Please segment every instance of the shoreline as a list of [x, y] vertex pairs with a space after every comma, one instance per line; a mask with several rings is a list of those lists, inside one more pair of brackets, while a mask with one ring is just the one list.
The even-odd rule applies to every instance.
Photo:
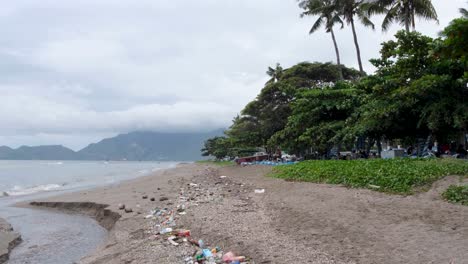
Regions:
[[[191, 263], [186, 261], [198, 248], [186, 242], [173, 247], [167, 240], [154, 235], [154, 221], [145, 217], [153, 208], [174, 208], [181, 195], [187, 196], [191, 202], [183, 215], [177, 218], [177, 228], [188, 229], [195, 240], [202, 239], [210, 248], [218, 246], [224, 250], [251, 257], [251, 263], [427, 263], [462, 263], [468, 256], [464, 247], [468, 242], [468, 207], [450, 204], [440, 199], [439, 193], [448, 185], [458, 181], [459, 177], [447, 177], [435, 183], [429, 191], [411, 196], [390, 195], [363, 189], [350, 189], [334, 185], [292, 182], [266, 177], [271, 168], [263, 166], [236, 166], [220, 167], [204, 164], [182, 164], [175, 168], [159, 171], [151, 175], [121, 182], [115, 186], [103, 187], [36, 200], [36, 204], [64, 212], [80, 213], [93, 217], [109, 230], [106, 241], [93, 252], [81, 259], [78, 263], [178, 263]], [[118, 209], [121, 202], [133, 211], [128, 213]], [[256, 193], [255, 189], [264, 189], [265, 193]]]
[[12, 227], [7, 221], [2, 218], [0, 218], [0, 263], [3, 263], [9, 260], [9, 256], [14, 247], [21, 243], [22, 239], [20, 234], [14, 231]]
[[[59, 193], [55, 194], [48, 192], [48, 195], [42, 198], [34, 198], [28, 199], [18, 202], [14, 202], [7, 206], [15, 208], [23, 208], [30, 209], [49, 210], [70, 215], [76, 214], [85, 216], [95, 220], [98, 224], [109, 232], [113, 227], [116, 221], [120, 218], [119, 214], [106, 209], [109, 205], [105, 204], [88, 202], [69, 202], [71, 203], [57, 202], [50, 203], [44, 202], [34, 202], [48, 199], [52, 199], [64, 195], [83, 192], [100, 189], [105, 189], [113, 184], [104, 185], [78, 189], [79, 190], [60, 191]], [[21, 244], [23, 240], [20, 232], [14, 231], [10, 223], [5, 219], [0, 217], [0, 264], [8, 261], [14, 248]], [[153, 177], [156, 174], [165, 170], [174, 169], [182, 165], [190, 164], [191, 163], [181, 162], [174, 167], [157, 170], [149, 174], [130, 179], [122, 180], [117, 184], [130, 183], [133, 181], [149, 177]], [[37, 195], [41, 193], [37, 193], [32, 195]]]

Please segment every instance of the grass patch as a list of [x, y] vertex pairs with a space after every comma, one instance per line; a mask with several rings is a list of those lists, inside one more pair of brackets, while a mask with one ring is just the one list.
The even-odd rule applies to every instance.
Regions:
[[464, 160], [444, 159], [393, 159], [389, 160], [377, 159], [371, 159], [367, 160], [318, 160], [301, 162], [295, 165], [283, 166], [278, 166], [273, 169], [272, 176], [288, 180], [333, 184], [340, 184], [354, 188], [366, 188], [384, 192], [403, 194], [412, 194], [415, 187], [422, 187], [431, 183], [445, 176], [454, 175], [468, 176], [468, 162]]
[[456, 203], [468, 206], [468, 185], [459, 186], [455, 185], [452, 185], [448, 187], [448, 188], [443, 194], [442, 192], [442, 197], [446, 200], [452, 203]]
[[223, 161], [207, 160], [202, 160], [200, 161], [196, 161], [196, 163], [201, 164], [207, 164], [219, 166], [228, 166], [236, 164], [232, 161]]

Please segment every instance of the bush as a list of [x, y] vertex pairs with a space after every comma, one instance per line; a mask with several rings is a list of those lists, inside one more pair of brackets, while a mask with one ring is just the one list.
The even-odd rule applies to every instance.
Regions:
[[452, 185], [442, 194], [443, 198], [452, 203], [457, 203], [468, 206], [468, 185], [460, 186]]
[[415, 159], [394, 159], [390, 160], [376, 159], [370, 159], [368, 160], [328, 160], [306, 161], [290, 166], [279, 166], [274, 168], [272, 176], [289, 180], [313, 182], [317, 183], [340, 184], [354, 188], [367, 188], [385, 192], [404, 194], [409, 194], [413, 192], [415, 187], [419, 187], [427, 185], [447, 175], [457, 175], [468, 176], [468, 162], [461, 160]]

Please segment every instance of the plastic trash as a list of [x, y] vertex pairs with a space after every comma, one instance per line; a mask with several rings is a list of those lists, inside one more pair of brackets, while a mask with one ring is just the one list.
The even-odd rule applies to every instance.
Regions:
[[212, 252], [208, 249], [203, 249], [203, 256], [206, 258], [212, 257], [213, 256]]
[[177, 236], [182, 237], [190, 237], [191, 235], [190, 230], [180, 230], [177, 232]]
[[225, 262], [231, 263], [237, 261], [241, 262], [245, 260], [245, 257], [243, 256], [237, 256], [232, 252], [227, 252], [227, 253], [223, 255], [222, 260]]
[[203, 240], [200, 239], [198, 242], [198, 246], [201, 248], [204, 248], [204, 244]]
[[176, 239], [176, 236], [172, 236], [168, 238], [168, 240], [172, 245], [177, 246], [180, 244], [176, 242], [173, 240]]
[[265, 189], [255, 189], [254, 193], [255, 192], [257, 194], [261, 194], [265, 193]]
[[227, 178], [227, 176], [223, 176], [225, 175], [219, 177], [222, 179]]
[[168, 227], [169, 228], [165, 228], [160, 231], [160, 234], [165, 234], [170, 233], [174, 230], [172, 228]]

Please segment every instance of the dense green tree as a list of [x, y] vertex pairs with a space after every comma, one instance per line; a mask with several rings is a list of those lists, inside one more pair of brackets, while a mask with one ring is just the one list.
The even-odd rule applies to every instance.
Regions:
[[[313, 16], [318, 18], [314, 23], [309, 32], [309, 34], [313, 34], [316, 31], [323, 26], [328, 34], [330, 33], [334, 45], [337, 63], [339, 65], [341, 65], [340, 53], [339, 50], [334, 31], [334, 26], [338, 25], [342, 28], [344, 27], [344, 23], [340, 15], [336, 10], [330, 7], [334, 4], [332, 0], [307, 0], [303, 1], [300, 1], [299, 6], [305, 10], [301, 13], [301, 17], [308, 16]], [[340, 69], [340, 75], [341, 79], [344, 78]]]
[[255, 100], [251, 102], [241, 111], [241, 115], [235, 118], [233, 124], [226, 132], [227, 135], [238, 143], [238, 145], [246, 147], [267, 147], [269, 139], [277, 132], [284, 128], [291, 113], [291, 102], [295, 100], [299, 91], [321, 88], [329, 86], [340, 80], [340, 71], [342, 68], [343, 76], [346, 80], [357, 80], [360, 75], [358, 71], [344, 67], [329, 63], [313, 63], [303, 62], [283, 71], [282, 75], [278, 81], [273, 83], [267, 83]]
[[312, 149], [322, 155], [327, 155], [332, 148], [337, 146], [344, 145], [346, 142], [355, 139], [346, 135], [346, 121], [350, 116], [358, 105], [360, 100], [359, 91], [355, 89], [352, 84], [343, 82], [337, 84], [319, 89], [315, 89], [305, 90], [299, 93], [296, 100], [292, 104], [292, 113], [288, 119], [286, 127], [274, 135], [271, 140], [274, 144], [282, 147], [291, 153], [300, 154], [304, 154], [306, 150]]
[[371, 61], [377, 68], [376, 74], [369, 77], [360, 84], [361, 89], [367, 92], [364, 103], [356, 112], [354, 126], [356, 133], [376, 137], [384, 137], [389, 139], [425, 137], [432, 135], [439, 138], [443, 138], [452, 133], [466, 129], [468, 106], [464, 101], [467, 95], [466, 83], [464, 79], [465, 69], [464, 63], [458, 60], [448, 59], [436, 54], [433, 49], [437, 41], [417, 33], [409, 33], [405, 31], [399, 31], [396, 36], [397, 40], [384, 43], [381, 52], [381, 58]]

